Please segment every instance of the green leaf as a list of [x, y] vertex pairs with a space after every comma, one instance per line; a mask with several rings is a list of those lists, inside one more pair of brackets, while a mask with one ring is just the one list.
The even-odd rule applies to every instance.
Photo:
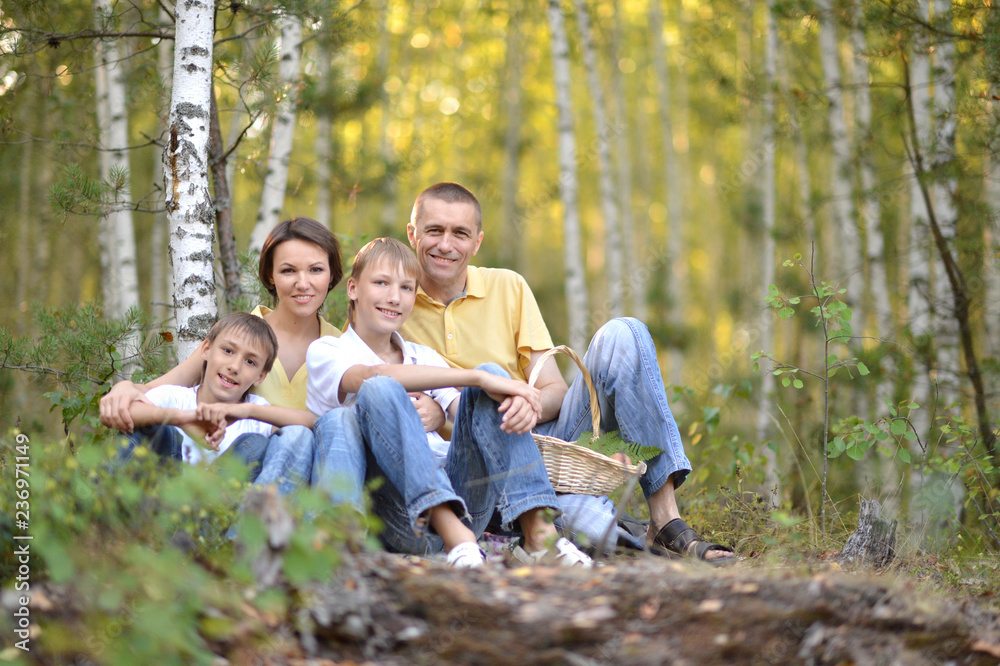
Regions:
[[827, 358], [827, 365], [831, 365], [835, 364], [838, 360], [838, 358], [836, 354], [829, 354]]
[[891, 422], [890, 430], [893, 435], [898, 437], [904, 435], [906, 431], [906, 422], [902, 420], [895, 420]]
[[870, 374], [870, 372], [867, 367], [863, 362], [859, 361], [857, 363], [857, 367], [860, 375], [863, 376]]
[[864, 451], [861, 447], [857, 446], [850, 446], [846, 451], [846, 455], [851, 458], [855, 460], [861, 460], [864, 456]]
[[794, 378], [793, 384], [794, 388], [799, 389], [803, 388], [803, 384], [802, 380], [796, 378], [795, 380]]
[[907, 429], [904, 435], [904, 439], [908, 441], [917, 441], [917, 435], [911, 430]]
[[912, 402], [907, 405], [908, 409], [913, 410], [918, 409], [920, 408], [919, 404], [915, 403], [916, 402]]
[[788, 299], [788, 303], [791, 305], [796, 305], [800, 303], [802, 298], [798, 297], [793, 297]]
[[778, 315], [784, 320], [789, 319], [794, 313], [794, 309], [790, 307], [786, 306], [779, 309]]
[[783, 377], [782, 380], [782, 386], [784, 387], [788, 387], [791, 383], [791, 378], [789, 377]]
[[899, 451], [899, 457], [903, 462], [907, 463], [911, 463], [911, 456], [908, 450], [900, 448]]

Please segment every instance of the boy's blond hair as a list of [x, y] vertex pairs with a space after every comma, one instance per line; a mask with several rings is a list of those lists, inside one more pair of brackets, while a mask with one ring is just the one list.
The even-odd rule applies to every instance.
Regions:
[[[396, 239], [389, 237], [383, 237], [374, 239], [361, 248], [355, 256], [350, 277], [357, 281], [367, 268], [384, 260], [394, 266], [398, 266], [402, 269], [404, 274], [417, 280], [419, 276], [419, 265], [413, 252], [407, 245]], [[348, 322], [353, 325], [355, 321], [355, 300], [350, 300], [348, 307]]]

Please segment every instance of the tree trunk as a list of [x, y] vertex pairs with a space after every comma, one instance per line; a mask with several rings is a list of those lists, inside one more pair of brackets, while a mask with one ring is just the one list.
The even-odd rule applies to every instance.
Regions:
[[[776, 84], [776, 65], [777, 39], [772, 7], [768, 1], [766, 11], [765, 74], [763, 108], [763, 131], [764, 159], [762, 176], [763, 212], [761, 261], [762, 281], [765, 297], [774, 281], [776, 255], [774, 235], [776, 212], [776, 189], [775, 174], [776, 130], [774, 96], [773, 92]], [[757, 439], [762, 445], [768, 438], [768, 433], [772, 418], [772, 405], [774, 398], [775, 379], [771, 372], [764, 372], [758, 408]], [[765, 461], [765, 491], [769, 493], [772, 508], [780, 506], [781, 496], [777, 452], [769, 446], [761, 446]], [[773, 317], [760, 317], [760, 348], [766, 350], [772, 349], [773, 333]]]
[[838, 231], [841, 250], [838, 264], [846, 281], [846, 301], [854, 307], [853, 326], [856, 331], [864, 331], [862, 256], [857, 226], [852, 218], [852, 196], [850, 179], [850, 150], [844, 116], [843, 93], [835, 17], [833, 13], [832, 0], [817, 0], [819, 15], [819, 36], [821, 60], [825, 80], [832, 159], [831, 177], [832, 219], [834, 226]]
[[881, 516], [881, 507], [878, 501], [861, 499], [857, 529], [852, 533], [838, 559], [842, 564], [853, 564], [875, 568], [883, 568], [891, 562], [895, 555], [895, 545], [897, 521], [889, 521]]
[[298, 80], [302, 41], [302, 23], [299, 17], [287, 16], [281, 22], [281, 55], [279, 69], [279, 77], [282, 88], [282, 93], [272, 125], [268, 165], [262, 189], [262, 198], [255, 226], [251, 236], [250, 249], [259, 251], [270, 231], [280, 220], [287, 182], [289, 164], [293, 142], [298, 94]]
[[521, 77], [522, 51], [520, 40], [520, 31], [515, 27], [520, 17], [515, 9], [506, 32], [506, 77], [504, 98], [506, 114], [506, 123], [504, 145], [504, 169], [502, 177], [501, 196], [503, 224], [506, 230], [507, 241], [500, 244], [500, 259], [503, 265], [522, 273], [525, 265], [526, 245], [523, 212], [518, 204], [518, 189], [523, 98]]
[[[166, 321], [169, 317], [167, 303], [168, 297], [167, 252], [167, 240], [168, 234], [166, 213], [162, 209], [164, 202], [163, 190], [159, 189], [156, 197], [151, 231], [150, 254], [150, 278], [153, 321], [158, 323]], [[160, 87], [164, 94], [157, 98], [163, 101], [158, 107], [159, 111], [160, 127], [164, 128], [169, 125], [169, 92], [172, 87], [173, 40], [161, 39], [157, 46], [157, 68], [161, 80]], [[154, 159], [152, 184], [162, 188], [164, 177], [162, 160]], [[164, 5], [160, 7], [159, 23], [165, 31], [172, 28], [172, 18]], [[161, 131], [160, 135], [165, 136], [166, 132]]]
[[[929, 230], [927, 223], [927, 211], [923, 198], [919, 181], [919, 175], [914, 167], [910, 185], [910, 206], [908, 315], [910, 330], [915, 337], [930, 335], [934, 325], [933, 314], [929, 306], [930, 294], [930, 255], [928, 246]], [[909, 61], [909, 93], [912, 110], [913, 134], [918, 145], [927, 146], [930, 142], [929, 84], [930, 78], [929, 58], [921, 46], [911, 51]], [[911, 400], [922, 408], [912, 413], [910, 419], [921, 441], [930, 442], [931, 416], [933, 407], [930, 374], [930, 360], [916, 357], [913, 371]], [[922, 499], [925, 479], [923, 461], [926, 454], [915, 441], [911, 446], [912, 461], [909, 484], [910, 488], [909, 523], [913, 528], [928, 523], [929, 515]], [[918, 0], [918, 17], [928, 18], [927, 0]]]
[[[650, 3], [650, 20], [654, 50], [654, 68], [657, 84], [664, 165], [664, 193], [667, 199], [667, 218], [666, 244], [670, 269], [664, 272], [666, 283], [668, 322], [679, 327], [684, 324], [686, 265], [686, 249], [683, 236], [684, 228], [683, 212], [684, 208], [683, 193], [674, 142], [673, 128], [671, 118], [671, 87], [668, 55], [663, 32], [663, 13], [660, 1]], [[683, 365], [683, 358], [680, 350], [676, 344], [670, 347], [670, 376], [672, 384], [677, 385], [681, 383]]]
[[240, 276], [240, 270], [232, 219], [232, 202], [226, 168], [227, 163], [226, 148], [223, 144], [222, 139], [217, 102], [213, 86], [211, 90], [209, 156], [212, 177], [214, 197], [215, 222], [224, 282], [224, 293], [228, 312], [235, 311], [243, 295]]
[[626, 93], [623, 74], [619, 65], [619, 54], [624, 41], [621, 24], [623, 20], [618, 0], [613, 0], [613, 25], [610, 50], [612, 94], [615, 112], [615, 134], [617, 179], [624, 257], [627, 266], [631, 267], [624, 284], [629, 313], [644, 322], [646, 318], [646, 279], [648, 272], [639, 257], [632, 207], [632, 195], [633, 185], [628, 115], [626, 107]]
[[[114, 201], [108, 216], [108, 226], [112, 235], [101, 242], [113, 244], [111, 272], [104, 277], [113, 280], [115, 300], [106, 304], [107, 314], [118, 317], [139, 304], [135, 238], [131, 210], [131, 191], [128, 147], [129, 143], [124, 64], [119, 55], [118, 40], [113, 38], [102, 43], [98, 53], [97, 76], [105, 79], [105, 123], [100, 141], [102, 148], [109, 152], [108, 170], [103, 173], [104, 178], [115, 172], [122, 180], [114, 188]], [[113, 30], [116, 21], [110, 0], [95, 0], [96, 18], [98, 25]]]
[[984, 311], [986, 335], [986, 348], [990, 356], [1000, 356], [1000, 301], [1000, 235], [998, 227], [1000, 208], [1000, 162], [987, 151], [984, 156], [984, 196], [987, 206], [990, 210], [989, 221], [984, 230], [984, 295], [983, 302], [987, 304]]
[[[333, 185], [333, 165], [332, 137], [333, 129], [332, 112], [328, 105], [322, 104], [315, 109], [317, 120], [317, 129], [314, 144], [316, 155], [316, 168], [317, 188], [315, 214], [315, 219], [326, 228], [331, 228], [333, 199], [332, 195]], [[319, 84], [324, 92], [328, 92], [331, 68], [329, 54], [322, 50], [317, 56]], [[383, 110], [383, 140], [385, 140], [385, 122], [386, 114], [384, 105]], [[391, 208], [387, 200], [384, 208]], [[383, 58], [380, 50], [379, 59]]]
[[208, 156], [213, 65], [214, 4], [205, 0], [188, 0], [176, 5], [175, 51], [168, 146], [164, 154], [166, 206], [170, 230], [170, 253], [173, 282], [178, 358], [187, 358], [204, 339], [218, 315], [213, 270], [213, 234], [214, 212], [209, 189], [209, 160]]
[[559, 0], [548, 0], [548, 16], [552, 32], [553, 67], [558, 115], [558, 156], [560, 168], [560, 188], [563, 207], [563, 221], [565, 277], [569, 339], [570, 346], [577, 350], [586, 349], [589, 333], [588, 297], [583, 259], [578, 204], [578, 187], [576, 167], [576, 151], [570, 82], [569, 46], [564, 23], [564, 18]]
[[597, 133], [597, 159], [600, 201], [605, 233], [606, 307], [602, 308], [601, 319], [617, 318], [624, 315], [623, 265], [624, 261], [610, 153], [609, 122], [607, 117], [605, 100], [592, 39], [589, 13], [584, 0], [576, 0], [576, 12], [581, 39], [584, 63], [593, 104], [593, 115]]

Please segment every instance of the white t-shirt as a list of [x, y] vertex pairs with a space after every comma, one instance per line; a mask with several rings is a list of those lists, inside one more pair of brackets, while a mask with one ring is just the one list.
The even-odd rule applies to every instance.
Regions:
[[[306, 361], [308, 382], [306, 407], [317, 416], [337, 407], [352, 407], [356, 401], [356, 393], [347, 393], [343, 402], [338, 399], [342, 377], [349, 368], [358, 365], [370, 366], [385, 365], [384, 361], [363, 341], [350, 325], [340, 337], [324, 336], [311, 343], [307, 351]], [[393, 341], [402, 350], [405, 364], [434, 366], [445, 368], [451, 367], [438, 353], [429, 347], [406, 341], [397, 332], [393, 334]], [[460, 391], [450, 387], [425, 391], [446, 411], [451, 403], [460, 397]], [[450, 444], [435, 431], [427, 432], [428, 443], [435, 455], [441, 458], [446, 456]]]
[[[177, 428], [183, 435], [182, 449], [183, 461], [193, 464], [210, 464], [230, 447], [237, 437], [246, 433], [259, 433], [269, 438], [274, 428], [271, 424], [252, 419], [240, 419], [227, 426], [224, 437], [216, 452], [197, 443], [179, 427]], [[156, 407], [192, 410], [197, 408], [197, 387], [185, 387], [173, 385], [162, 385], [149, 390], [145, 395]], [[252, 393], [247, 396], [247, 402], [259, 405], [269, 405], [268, 401], [261, 397]]]

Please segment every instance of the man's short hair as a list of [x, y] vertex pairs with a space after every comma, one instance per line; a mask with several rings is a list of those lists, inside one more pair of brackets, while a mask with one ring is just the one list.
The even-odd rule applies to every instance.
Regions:
[[453, 182], [440, 182], [426, 189], [418, 195], [413, 206], [410, 223], [415, 226], [422, 216], [424, 203], [428, 199], [437, 199], [449, 203], [467, 203], [472, 205], [474, 209], [477, 227], [477, 232], [482, 230], [482, 215], [480, 203], [472, 192], [460, 184]]

